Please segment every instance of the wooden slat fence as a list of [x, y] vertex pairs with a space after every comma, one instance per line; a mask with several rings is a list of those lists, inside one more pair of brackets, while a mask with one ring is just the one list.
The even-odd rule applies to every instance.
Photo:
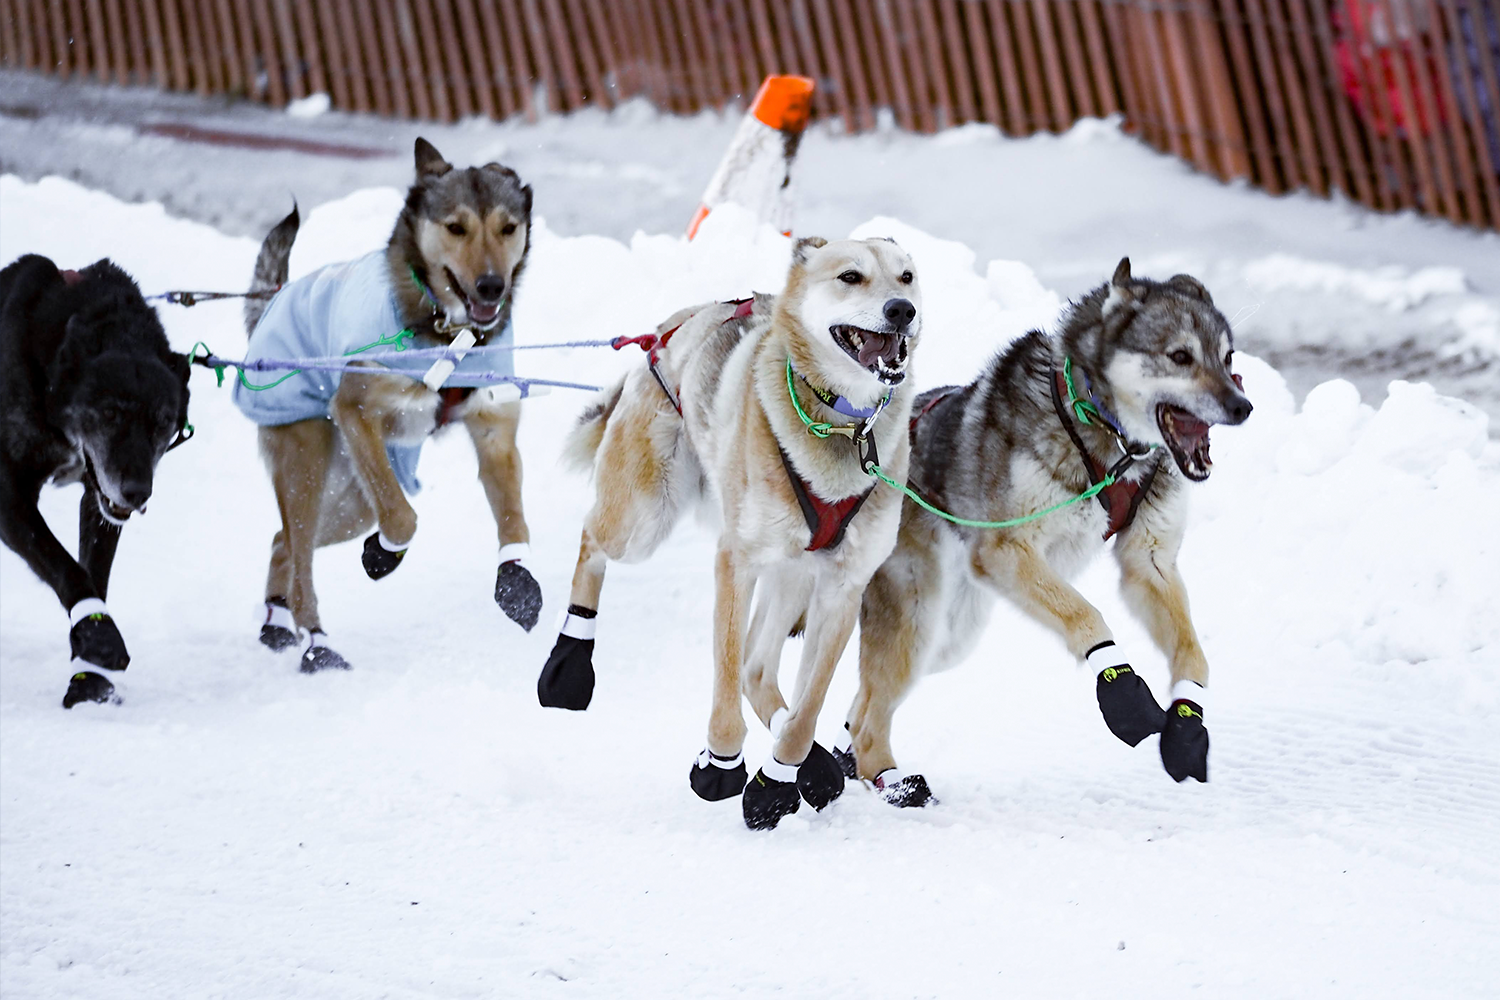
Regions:
[[321, 91], [347, 111], [440, 120], [553, 113], [641, 98], [680, 114], [744, 102], [767, 73], [798, 73], [818, 80], [818, 113], [854, 132], [875, 128], [882, 114], [904, 129], [927, 132], [967, 122], [990, 122], [1013, 136], [1065, 129], [1081, 117], [1122, 113], [1128, 130], [1224, 180], [1244, 179], [1274, 193], [1298, 189], [1344, 196], [1382, 211], [1411, 208], [1461, 224], [1500, 229], [1500, 0], [317, 0], [0, 0], [0, 64], [68, 77], [246, 98], [278, 105]]

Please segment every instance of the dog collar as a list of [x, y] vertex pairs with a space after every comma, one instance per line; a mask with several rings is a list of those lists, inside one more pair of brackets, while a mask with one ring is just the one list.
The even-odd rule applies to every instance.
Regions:
[[[1080, 397], [1075, 386], [1071, 357], [1065, 355], [1062, 369], [1054, 372], [1054, 382], [1058, 383], [1066, 393], [1067, 410], [1081, 423], [1087, 426], [1097, 426], [1111, 434], [1122, 451], [1129, 456], [1140, 457], [1155, 449], [1157, 445], [1137, 443], [1131, 440], [1121, 424], [1098, 400], [1091, 388], [1087, 374], [1080, 369], [1077, 374], [1082, 383], [1086, 398]], [[1059, 409], [1060, 418], [1065, 414]]]
[[890, 402], [890, 394], [889, 389], [884, 398], [874, 406], [866, 408], [857, 407], [844, 396], [817, 386], [792, 367], [793, 372], [819, 401], [845, 416], [866, 420], [871, 419]]

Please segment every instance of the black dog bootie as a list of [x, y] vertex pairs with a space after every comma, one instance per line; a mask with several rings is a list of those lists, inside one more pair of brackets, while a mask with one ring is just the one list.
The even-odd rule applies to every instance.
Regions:
[[326, 635], [320, 631], [310, 632], [308, 645], [303, 653], [299, 667], [300, 672], [310, 674], [328, 670], [348, 670], [352, 667], [342, 656], [326, 645]]
[[379, 580], [393, 572], [400, 564], [406, 554], [407, 548], [395, 550], [386, 547], [378, 530], [365, 539], [361, 559], [362, 565], [370, 579]]
[[1207, 782], [1207, 756], [1209, 748], [1209, 736], [1205, 728], [1201, 704], [1185, 698], [1175, 699], [1168, 711], [1160, 742], [1160, 752], [1164, 768], [1173, 779], [1179, 783], [1191, 777], [1201, 782]]
[[750, 830], [773, 830], [783, 817], [799, 810], [801, 798], [795, 776], [797, 769], [773, 759], [768, 765], [779, 773], [785, 780], [768, 776], [765, 768], [758, 770], [745, 786], [742, 797], [742, 811], [745, 824]]
[[592, 662], [597, 611], [577, 605], [570, 605], [557, 640], [538, 679], [537, 690], [541, 706], [582, 711], [590, 704], [595, 683], [595, 674]]
[[72, 658], [85, 661], [89, 665], [108, 670], [123, 670], [128, 667], [130, 657], [120, 634], [103, 601], [91, 598], [77, 603], [69, 614], [73, 622], [69, 635]]
[[744, 790], [748, 779], [742, 753], [729, 757], [722, 757], [705, 748], [697, 757], [690, 772], [690, 784], [694, 792], [705, 801], [718, 801], [740, 795]]
[[82, 671], [72, 675], [62, 703], [62, 708], [69, 709], [80, 703], [119, 704], [121, 700], [113, 684], [102, 675], [93, 671]]
[[797, 769], [796, 785], [803, 798], [816, 810], [821, 811], [843, 793], [845, 786], [845, 775], [839, 763], [830, 752], [814, 741], [806, 758]]
[[1099, 671], [1096, 683], [1096, 694], [1101, 713], [1110, 731], [1129, 746], [1136, 746], [1149, 735], [1162, 731], [1164, 714], [1145, 681], [1136, 674], [1113, 641], [1106, 641], [1090, 650], [1085, 659]]
[[501, 562], [498, 570], [494, 594], [495, 602], [507, 616], [528, 632], [537, 624], [543, 604], [540, 585], [519, 559]]
[[273, 652], [281, 652], [296, 646], [298, 641], [295, 622], [286, 599], [281, 597], [271, 597], [266, 600], [266, 619], [260, 630], [259, 641]]

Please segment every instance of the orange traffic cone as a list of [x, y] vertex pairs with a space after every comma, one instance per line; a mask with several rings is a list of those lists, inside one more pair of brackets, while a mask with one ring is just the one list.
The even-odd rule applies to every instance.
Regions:
[[791, 75], [767, 76], [708, 186], [686, 233], [692, 240], [702, 222], [719, 203], [732, 202], [745, 206], [789, 236], [791, 231], [791, 167], [809, 115], [815, 83], [812, 79]]

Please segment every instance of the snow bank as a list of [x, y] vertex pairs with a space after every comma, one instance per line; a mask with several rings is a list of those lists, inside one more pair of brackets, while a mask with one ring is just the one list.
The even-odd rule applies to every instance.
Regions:
[[[1257, 411], [1245, 426], [1214, 431], [1215, 476], [1197, 489], [1181, 562], [1213, 673], [1211, 785], [1173, 787], [1148, 744], [1127, 751], [1101, 726], [1088, 678], [1047, 633], [1003, 608], [969, 663], [921, 685], [897, 717], [897, 756], [930, 777], [942, 805], [915, 815], [895, 813], [856, 787], [823, 815], [798, 814], [769, 837], [743, 831], [736, 803], [700, 804], [683, 781], [709, 704], [710, 535], [688, 525], [648, 565], [612, 567], [601, 610], [596, 703], [584, 716], [538, 709], [533, 682], [553, 637], [546, 625], [524, 636], [491, 603], [496, 544], [467, 443], [450, 433], [426, 451], [416, 541], [399, 574], [377, 585], [360, 572], [356, 544], [320, 551], [317, 580], [330, 633], [357, 668], [347, 676], [304, 678], [253, 639], [275, 509], [249, 427], [206, 371], [193, 375], [195, 442], [164, 459], [150, 515], [126, 529], [109, 601], [134, 655], [121, 709], [57, 709], [66, 673], [66, 616], [12, 553], [0, 552], [1, 993], [18, 996], [589, 996], [742, 995], [1291, 996], [1334, 983], [1360, 997], [1482, 996], [1494, 986], [1498, 860], [1486, 844], [1500, 818], [1500, 621], [1494, 512], [1500, 461], [1479, 410], [1399, 381], [1376, 409], [1340, 380], [1316, 388], [1299, 411], [1278, 372], [1244, 354], [1237, 363]], [[691, 244], [672, 237], [559, 237], [540, 219], [515, 321], [522, 344], [644, 332], [682, 304], [778, 287], [790, 241], [722, 207]], [[256, 245], [52, 179], [33, 184], [0, 176], [0, 261], [40, 251], [73, 268], [109, 254], [146, 290], [244, 288]], [[1022, 261], [979, 261], [965, 246], [880, 217], [855, 232], [895, 237], [917, 260], [927, 313], [914, 371], [920, 386], [965, 380], [1010, 337], [1054, 321], [1062, 300]], [[521, 436], [536, 566], [551, 616], [563, 606], [588, 489], [553, 461], [583, 397], [563, 392], [527, 403]], [[375, 188], [311, 209], [292, 259], [295, 274], [382, 244], [400, 193]], [[1160, 695], [1165, 664], [1121, 606], [1107, 558], [1079, 579]], [[203, 340], [228, 357], [243, 349], [238, 303], [162, 309], [176, 347]], [[640, 356], [577, 350], [522, 354], [520, 372], [603, 383]], [[831, 739], [853, 689], [854, 663], [846, 657], [819, 729]], [[71, 545], [77, 489], [46, 492], [43, 512]], [[754, 731], [746, 757], [765, 754], [769, 738]]]

